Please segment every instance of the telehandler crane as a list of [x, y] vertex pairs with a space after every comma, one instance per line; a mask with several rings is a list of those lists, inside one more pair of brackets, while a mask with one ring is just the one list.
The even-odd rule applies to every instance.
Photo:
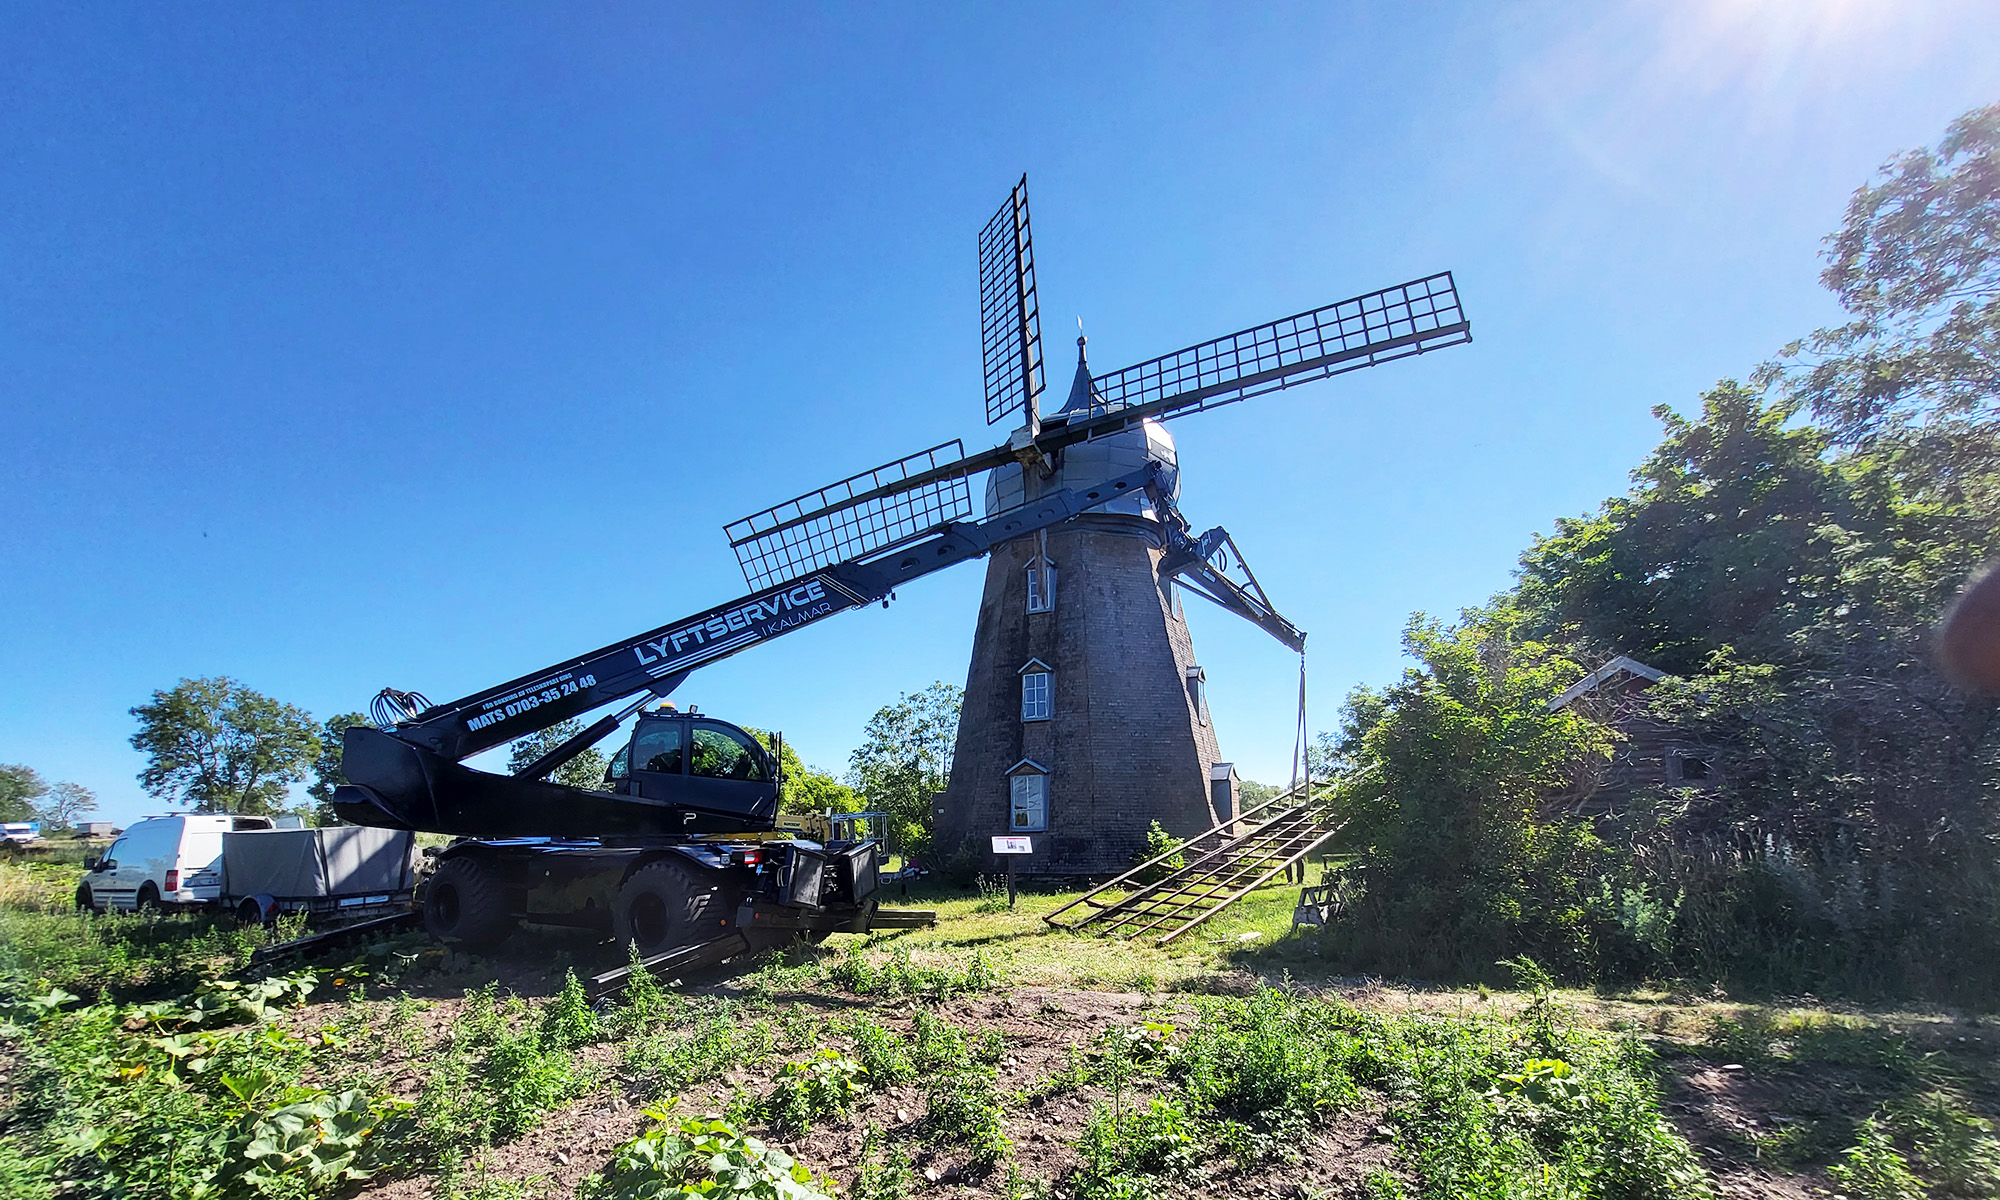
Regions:
[[[833, 564], [449, 703], [432, 705], [421, 694], [384, 689], [372, 704], [373, 725], [348, 729], [334, 809], [351, 823], [458, 835], [442, 853], [420, 901], [424, 923], [431, 935], [483, 949], [502, 941], [519, 921], [607, 930], [653, 963], [694, 946], [708, 962], [794, 938], [930, 922], [930, 914], [878, 908], [876, 898], [884, 844], [845, 822], [844, 837], [812, 841], [779, 828], [779, 761], [743, 729], [708, 716], [646, 703], [664, 699], [696, 669], [842, 612], [890, 599], [896, 586], [985, 554], [998, 544], [1060, 523], [1120, 496], [1159, 490], [1157, 463], [1102, 483], [1057, 491], [980, 521], [949, 521], [889, 547]], [[637, 696], [518, 772], [504, 776], [464, 765], [468, 757], [578, 715]], [[637, 715], [636, 728], [613, 757], [601, 789], [580, 789], [549, 782], [548, 775]], [[697, 965], [683, 954], [671, 966]]]

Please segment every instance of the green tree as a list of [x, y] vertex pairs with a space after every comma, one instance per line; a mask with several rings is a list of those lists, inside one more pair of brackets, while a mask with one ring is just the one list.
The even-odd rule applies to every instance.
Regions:
[[263, 814], [279, 811], [292, 783], [304, 779], [321, 747], [318, 729], [307, 712], [258, 693], [226, 677], [181, 680], [173, 689], [154, 692], [151, 703], [130, 710], [141, 726], [129, 741], [149, 760], [138, 780], [150, 796], [185, 804], [201, 812]]
[[48, 788], [45, 802], [36, 808], [36, 814], [45, 826], [63, 829], [73, 828], [79, 819], [97, 811], [98, 800], [94, 792], [86, 786], [70, 781], [61, 781]]
[[1877, 179], [1854, 192], [1841, 229], [1829, 237], [1822, 280], [1853, 318], [1845, 325], [1822, 329], [1786, 347], [1764, 373], [1811, 409], [1839, 441], [1857, 443], [1927, 424], [1961, 432], [1966, 424], [1989, 429], [2000, 413], [2000, 104], [1969, 111], [1952, 123], [1936, 149], [1914, 149], [1885, 162]]
[[319, 746], [312, 765], [313, 780], [305, 789], [315, 805], [313, 816], [314, 823], [321, 826], [336, 825], [342, 823], [332, 807], [333, 792], [337, 787], [349, 782], [341, 769], [344, 735], [347, 728], [371, 725], [369, 719], [359, 713], [345, 713], [330, 718], [320, 727]]
[[1334, 930], [1334, 951], [1372, 969], [1429, 976], [1479, 977], [1501, 958], [1525, 953], [1573, 974], [1590, 974], [1591, 945], [1584, 913], [1603, 848], [1585, 824], [1542, 814], [1547, 797], [1566, 788], [1580, 764], [1606, 759], [1611, 743], [1604, 731], [1573, 711], [1547, 712], [1546, 700], [1585, 672], [1557, 647], [1515, 640], [1516, 617], [1503, 602], [1448, 627], [1419, 615], [1406, 628], [1403, 644], [1419, 665], [1393, 687], [1359, 691], [1345, 704], [1343, 730], [1325, 745], [1338, 769], [1334, 803], [1342, 820], [1341, 848], [1362, 855], [1356, 873], [1364, 891], [1348, 922]]
[[1278, 785], [1269, 784], [1247, 779], [1240, 779], [1238, 785], [1238, 796], [1239, 810], [1246, 811], [1274, 798], [1284, 789]]
[[906, 694], [876, 712], [865, 727], [863, 744], [850, 755], [850, 779], [867, 808], [887, 812], [894, 827], [896, 844], [910, 854], [929, 850], [935, 830], [935, 799], [948, 783], [963, 699], [962, 688], [939, 681], [922, 691]]
[[33, 768], [19, 764], [0, 764], [0, 822], [23, 822], [35, 819], [35, 802], [48, 792], [48, 784]]
[[[521, 770], [584, 729], [581, 719], [571, 718], [521, 738], [512, 744], [507, 769], [513, 773]], [[555, 769], [550, 780], [564, 786], [587, 790], [602, 790], [608, 759], [593, 745]]]
[[[831, 812], [848, 812], [860, 810], [861, 802], [854, 790], [829, 773], [806, 766], [788, 741], [781, 746], [781, 761], [783, 780], [780, 799], [780, 812], [802, 815]], [[769, 732], [752, 728], [747, 731], [769, 752], [774, 740]]]

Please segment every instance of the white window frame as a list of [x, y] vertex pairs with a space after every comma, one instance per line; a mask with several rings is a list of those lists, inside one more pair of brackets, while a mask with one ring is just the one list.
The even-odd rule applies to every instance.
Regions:
[[1026, 569], [1027, 587], [1027, 598], [1026, 611], [1031, 614], [1051, 612], [1055, 609], [1056, 568], [1045, 560], [1030, 564]]
[[1011, 774], [1009, 778], [1010, 812], [1010, 830], [1015, 833], [1040, 832], [1047, 830], [1048, 806], [1048, 774], [1030, 769]]
[[1021, 674], [1022, 687], [1021, 696], [1021, 719], [1025, 722], [1050, 720], [1053, 714], [1053, 672], [1044, 667], [1039, 670], [1024, 670]]

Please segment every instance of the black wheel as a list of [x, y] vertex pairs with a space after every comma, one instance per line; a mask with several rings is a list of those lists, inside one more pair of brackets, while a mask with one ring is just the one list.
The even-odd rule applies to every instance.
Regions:
[[261, 907], [254, 898], [245, 898], [236, 909], [235, 915], [238, 922], [243, 925], [260, 925], [265, 924]]
[[136, 910], [140, 912], [158, 913], [162, 907], [159, 893], [150, 882], [141, 887], [138, 893], [136, 901]]
[[613, 930], [619, 946], [636, 943], [641, 956], [654, 955], [674, 946], [696, 942], [722, 934], [727, 917], [719, 888], [697, 878], [695, 870], [673, 859], [660, 859], [638, 869], [621, 885], [613, 906]]
[[478, 859], [463, 857], [446, 860], [428, 882], [423, 903], [425, 929], [434, 939], [461, 943], [471, 950], [486, 950], [498, 945], [512, 932], [514, 922], [506, 908], [504, 890], [492, 866]]
[[95, 910], [94, 898], [88, 884], [79, 884], [75, 896], [75, 905], [78, 910]]

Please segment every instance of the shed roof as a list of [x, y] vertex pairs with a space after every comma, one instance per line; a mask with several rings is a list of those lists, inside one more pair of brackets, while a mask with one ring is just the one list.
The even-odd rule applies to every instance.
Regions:
[[1607, 683], [1622, 675], [1629, 675], [1651, 683], [1663, 678], [1663, 672], [1624, 655], [1620, 655], [1613, 658], [1546, 703], [1546, 709], [1550, 712], [1560, 711], [1581, 697], [1596, 691]]

